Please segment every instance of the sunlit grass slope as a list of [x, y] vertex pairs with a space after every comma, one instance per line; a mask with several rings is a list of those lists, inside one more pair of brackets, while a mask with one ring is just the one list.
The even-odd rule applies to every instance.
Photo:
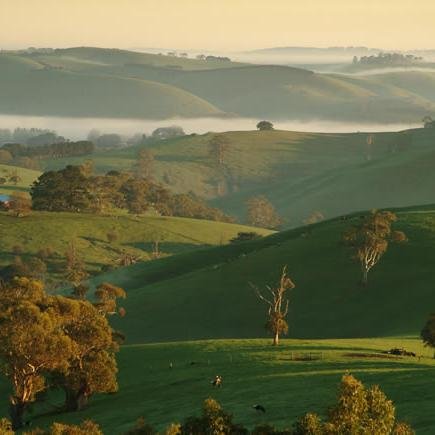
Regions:
[[[141, 416], [151, 423], [162, 429], [171, 422], [181, 421], [187, 416], [200, 413], [203, 400], [211, 396], [218, 400], [226, 410], [234, 414], [235, 420], [249, 427], [268, 422], [282, 428], [291, 426], [298, 417], [309, 411], [325, 414], [328, 407], [335, 402], [337, 387], [343, 374], [348, 370], [368, 385], [378, 384], [394, 402], [398, 419], [412, 424], [419, 434], [431, 434], [435, 429], [435, 418], [433, 412], [433, 391], [435, 387], [435, 363], [430, 352], [415, 338], [397, 338], [344, 340], [284, 340], [279, 348], [272, 348], [269, 340], [235, 340], [128, 346], [123, 347], [119, 355], [119, 392], [113, 395], [99, 396], [92, 399], [88, 409], [77, 413], [63, 414], [55, 406], [61, 403], [62, 398], [51, 396], [40, 406], [36, 406], [31, 417], [33, 427], [49, 424], [53, 421], [78, 422], [88, 417], [99, 423], [107, 434], [123, 434]], [[421, 358], [399, 357], [386, 357], [381, 352], [401, 345], [424, 356]], [[6, 385], [1, 385], [0, 415], [7, 414]], [[218, 390], [212, 388], [210, 381], [217, 373], [223, 377], [223, 387]], [[266, 415], [259, 415], [251, 407], [258, 402], [266, 408]], [[310, 357], [319, 359], [308, 361]]]
[[[34, 256], [43, 248], [49, 247], [56, 253], [47, 263], [61, 266], [69, 243], [74, 242], [78, 252], [89, 271], [98, 272], [105, 264], [114, 266], [124, 250], [144, 260], [151, 260], [155, 241], [159, 242], [159, 250], [162, 257], [184, 252], [206, 246], [225, 244], [240, 231], [255, 231], [261, 234], [270, 234], [270, 231], [230, 224], [201, 220], [170, 217], [135, 216], [127, 215], [102, 216], [87, 214], [35, 212], [26, 217], [17, 218], [0, 211], [0, 264], [4, 265], [10, 263], [16, 254], [14, 247], [19, 246], [26, 259]], [[114, 233], [117, 238], [109, 244], [107, 233]], [[54, 266], [50, 272], [57, 273]]]
[[128, 295], [125, 305], [128, 315], [121, 320], [114, 320], [115, 324], [126, 332], [129, 343], [141, 343], [149, 341], [184, 340], [211, 338], [248, 338], [265, 336], [264, 327], [266, 308], [258, 299], [252, 287], [277, 283], [283, 265], [288, 265], [289, 273], [296, 283], [296, 289], [291, 292], [290, 317], [290, 336], [300, 338], [363, 337], [418, 334], [430, 312], [435, 311], [435, 276], [432, 272], [435, 259], [435, 211], [422, 209], [398, 211], [399, 220], [396, 227], [407, 234], [409, 241], [401, 245], [393, 245], [370, 274], [368, 287], [364, 288], [359, 285], [360, 277], [359, 265], [351, 259], [351, 251], [341, 243], [343, 232], [359, 219], [359, 215], [347, 220], [338, 219], [317, 224], [309, 230], [304, 228], [283, 232], [255, 241], [185, 253], [178, 256], [121, 269], [100, 277], [96, 281], [108, 280], [126, 288]]
[[[10, 195], [12, 192], [17, 191], [28, 190], [30, 186], [39, 176], [40, 172], [19, 167], [7, 165], [0, 164], [0, 178], [6, 178], [7, 180], [5, 184], [0, 185], [0, 194]], [[22, 179], [15, 184], [8, 180], [8, 176], [15, 173]]]

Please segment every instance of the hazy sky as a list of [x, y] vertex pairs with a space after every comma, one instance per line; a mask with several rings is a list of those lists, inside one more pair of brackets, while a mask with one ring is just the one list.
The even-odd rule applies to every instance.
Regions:
[[363, 45], [386, 49], [435, 48], [435, 0], [0, 0], [0, 48], [15, 48], [33, 46], [48, 46], [57, 47], [85, 45], [128, 48], [133, 47], [150, 47], [222, 50], [226, 51], [277, 46], [301, 45], [306, 46]]

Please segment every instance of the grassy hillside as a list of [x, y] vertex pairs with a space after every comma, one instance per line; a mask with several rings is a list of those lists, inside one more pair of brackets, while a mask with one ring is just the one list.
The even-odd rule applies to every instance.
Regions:
[[411, 72], [402, 72], [371, 77], [348, 77], [344, 75], [320, 74], [303, 69], [270, 65], [246, 65], [230, 62], [197, 60], [111, 49], [81, 47], [54, 51], [50, 54], [0, 54], [0, 113], [38, 115], [79, 116], [164, 119], [179, 116], [185, 117], [218, 116], [224, 113], [256, 117], [307, 119], [324, 119], [385, 122], [414, 122], [435, 110], [435, 97], [431, 87], [435, 74], [430, 71], [418, 73], [421, 79], [416, 86]]
[[[176, 192], [193, 192], [212, 201], [215, 205], [244, 221], [246, 213], [246, 200], [254, 195], [265, 194], [276, 207], [285, 220], [285, 226], [299, 226], [312, 212], [319, 210], [327, 217], [375, 207], [409, 206], [416, 204], [432, 203], [435, 198], [435, 176], [432, 168], [435, 161], [435, 130], [422, 129], [399, 133], [374, 133], [374, 145], [367, 146], [367, 133], [343, 134], [315, 134], [284, 131], [256, 132], [229, 132], [224, 134], [230, 142], [223, 169], [216, 168], [209, 152], [209, 142], [213, 134], [184, 137], [147, 145], [155, 156], [154, 177]], [[135, 165], [139, 146], [87, 156], [92, 159], [98, 172], [104, 172], [112, 169], [129, 170]], [[82, 163], [87, 157], [45, 161], [46, 168], [60, 168], [69, 163]], [[223, 190], [218, 194], [218, 182], [223, 183]]]
[[[78, 422], [88, 417], [99, 423], [107, 434], [119, 435], [126, 432], [140, 416], [163, 430], [170, 422], [181, 421], [187, 416], [200, 413], [203, 400], [211, 396], [218, 400], [226, 410], [234, 414], [235, 421], [250, 427], [263, 423], [272, 423], [282, 428], [291, 426], [297, 418], [308, 411], [318, 412], [324, 415], [328, 407], [335, 402], [337, 387], [341, 377], [348, 370], [369, 385], [379, 384], [396, 406], [397, 418], [409, 422], [421, 434], [431, 434], [435, 429], [435, 418], [433, 414], [433, 390], [435, 386], [435, 364], [430, 351], [424, 348], [418, 340], [407, 337], [382, 339], [340, 340], [285, 340], [280, 348], [273, 348], [264, 340], [235, 340], [128, 346], [123, 347], [119, 356], [119, 373], [120, 389], [117, 394], [93, 397], [87, 410], [68, 414], [59, 413], [55, 405], [61, 403], [61, 397], [50, 397], [40, 405], [36, 406], [31, 417], [32, 427], [48, 425], [53, 421]], [[379, 352], [401, 345], [424, 356], [420, 359], [410, 358], [387, 357]], [[0, 415], [7, 414], [6, 387], [0, 385]], [[217, 373], [223, 376], [223, 387], [218, 390], [211, 388], [210, 381]], [[266, 415], [259, 415], [251, 408], [256, 402], [266, 407]], [[168, 369], [171, 361], [174, 369]]]
[[[342, 233], [360, 216], [345, 221], [338, 219], [317, 224], [309, 231], [305, 228], [279, 233], [257, 241], [202, 250], [118, 270], [98, 278], [97, 282], [106, 279], [127, 288], [128, 296], [125, 306], [129, 315], [115, 324], [126, 332], [129, 344], [151, 341], [186, 340], [209, 338], [248, 338], [265, 336], [264, 323], [266, 307], [258, 300], [250, 283], [260, 287], [277, 281], [282, 267], [288, 264], [289, 272], [298, 287], [291, 294], [290, 335], [297, 338], [374, 337], [418, 334], [429, 313], [435, 309], [433, 265], [435, 258], [435, 211], [421, 209], [399, 211], [397, 227], [408, 235], [410, 241], [402, 245], [392, 245], [370, 275], [368, 288], [360, 288], [359, 265], [351, 260], [351, 252], [341, 244]], [[171, 318], [171, 322], [160, 322], [161, 317]]]
[[[60, 279], [59, 269], [63, 264], [66, 251], [70, 242], [74, 241], [77, 249], [88, 270], [95, 273], [100, 271], [102, 266], [109, 265], [115, 266], [122, 252], [126, 251], [144, 260], [152, 259], [153, 245], [155, 241], [159, 241], [159, 248], [163, 257], [207, 246], [225, 244], [240, 231], [253, 231], [254, 229], [237, 225], [193, 219], [122, 215], [116, 216], [102, 216], [86, 214], [35, 212], [24, 218], [16, 218], [0, 211], [0, 227], [2, 236], [0, 242], [0, 265], [10, 264], [16, 254], [14, 247], [19, 246], [26, 259], [36, 255], [41, 248], [51, 247], [55, 254], [47, 260], [50, 274]], [[117, 240], [109, 243], [107, 235], [111, 231], [117, 235]], [[256, 232], [270, 235], [270, 231], [255, 229]]]
[[16, 173], [21, 179], [16, 185], [13, 183], [7, 180], [5, 184], [0, 185], [0, 194], [8, 195], [15, 191], [22, 190], [27, 190], [34, 180], [40, 176], [40, 172], [19, 167], [7, 165], [0, 164], [0, 178], [8, 178], [8, 176], [16, 172]]
[[71, 116], [119, 117], [132, 118], [137, 117], [154, 119], [159, 118], [168, 118], [182, 114], [189, 117], [219, 115], [220, 110], [199, 97], [173, 86], [145, 80], [100, 74], [77, 72], [58, 67], [50, 67], [37, 62], [25, 62], [18, 56], [0, 56], [0, 112], [8, 114]]

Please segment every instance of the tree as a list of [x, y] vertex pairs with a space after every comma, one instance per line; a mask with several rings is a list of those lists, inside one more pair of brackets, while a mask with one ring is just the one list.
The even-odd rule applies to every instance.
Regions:
[[242, 427], [232, 422], [232, 415], [225, 412], [217, 401], [211, 398], [209, 398], [204, 401], [202, 413], [201, 417], [190, 417], [181, 425], [181, 435], [201, 434], [206, 435], [247, 435], [248, 431]]
[[423, 122], [424, 128], [435, 128], [435, 120], [430, 116], [425, 116], [422, 121]]
[[0, 163], [8, 163], [12, 161], [13, 159], [13, 157], [9, 151], [2, 149], [0, 149]]
[[[13, 430], [19, 429], [23, 424], [23, 415], [28, 405], [35, 400], [36, 394], [46, 389], [46, 373], [52, 371], [64, 372], [68, 369], [70, 360], [75, 350], [74, 342], [64, 333], [64, 317], [61, 312], [51, 305], [44, 291], [41, 283], [27, 278], [19, 278], [3, 288], [0, 294], [0, 369], [11, 382], [12, 386], [12, 394], [10, 398], [10, 411]], [[59, 296], [51, 299], [66, 299]]]
[[155, 139], [162, 140], [183, 136], [185, 136], [185, 133], [182, 127], [177, 126], [173, 125], [175, 126], [162, 127], [158, 128], [152, 132], [152, 138]]
[[85, 266], [77, 251], [75, 242], [71, 241], [65, 254], [65, 276], [68, 281], [72, 283], [74, 287], [77, 287], [89, 276], [85, 268]]
[[121, 298], [124, 299], [126, 298], [126, 294], [125, 290], [110, 283], [104, 282], [97, 286], [95, 293], [96, 300], [95, 305], [101, 313], [107, 314], [111, 315], [116, 313], [117, 305], [117, 299]]
[[282, 220], [277, 213], [275, 209], [268, 199], [264, 195], [260, 195], [251, 198], [247, 201], [248, 213], [248, 223], [253, 226], [274, 229], [280, 226], [282, 222]]
[[258, 122], [256, 126], [259, 131], [269, 131], [274, 130], [274, 126], [273, 125], [270, 121], [264, 121], [266, 120]]
[[380, 389], [377, 385], [367, 388], [358, 380], [349, 374], [345, 374], [342, 378], [336, 405], [329, 410], [329, 415], [327, 421], [322, 423], [320, 418], [315, 414], [307, 414], [300, 419], [295, 426], [295, 435], [310, 434], [316, 435], [331, 434], [364, 434], [385, 435], [394, 434], [411, 435], [415, 433], [406, 423], [396, 422], [395, 412], [395, 408], [393, 404]]
[[138, 154], [138, 159], [135, 168], [136, 176], [140, 178], [147, 179], [152, 179], [153, 168], [154, 162], [154, 157], [152, 151], [148, 149], [141, 149]]
[[259, 239], [263, 236], [255, 232], [239, 232], [236, 236], [231, 239], [230, 238], [230, 243], [236, 243]]
[[29, 195], [25, 192], [16, 191], [12, 193], [9, 199], [8, 206], [9, 210], [13, 215], [17, 217], [21, 217], [25, 216], [29, 214], [31, 210], [31, 200]]
[[376, 265], [387, 250], [390, 241], [397, 242], [405, 242], [407, 239], [405, 234], [400, 231], [393, 231], [391, 227], [393, 222], [397, 221], [397, 216], [393, 213], [389, 211], [381, 211], [373, 210], [370, 214], [362, 218], [361, 222], [346, 231], [344, 235], [344, 241], [354, 250], [354, 257], [360, 262], [362, 274], [362, 284], [366, 285], [368, 281], [368, 272]]
[[[427, 321], [420, 334], [425, 346], [435, 348], [435, 313], [432, 313]], [[434, 359], [435, 357], [435, 352], [434, 354]]]
[[273, 336], [273, 345], [279, 345], [279, 335], [288, 333], [288, 324], [286, 320], [287, 314], [288, 314], [289, 300], [287, 296], [287, 292], [295, 288], [295, 285], [287, 273], [287, 267], [285, 266], [282, 271], [280, 281], [278, 286], [274, 288], [267, 286], [266, 287], [270, 294], [270, 297], [265, 297], [258, 289], [256, 290], [258, 298], [269, 305], [267, 317], [266, 328]]
[[64, 327], [66, 334], [75, 344], [75, 351], [70, 360], [68, 372], [59, 372], [55, 378], [55, 382], [65, 391], [65, 410], [70, 411], [81, 410], [87, 403], [90, 397], [96, 393], [112, 393], [117, 391], [118, 387], [116, 376], [118, 370], [114, 353], [120, 349], [106, 317], [101, 315], [100, 309], [88, 301], [80, 300], [69, 300], [64, 309], [69, 311], [70, 315]]
[[225, 159], [230, 143], [229, 139], [223, 134], [218, 134], [220, 135], [215, 135], [210, 139], [209, 144], [210, 154], [214, 162], [217, 166], [221, 166], [225, 164]]

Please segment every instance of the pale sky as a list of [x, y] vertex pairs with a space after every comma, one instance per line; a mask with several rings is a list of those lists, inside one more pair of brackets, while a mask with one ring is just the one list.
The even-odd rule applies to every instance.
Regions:
[[91, 46], [129, 48], [134, 47], [145, 47], [184, 49], [203, 49], [231, 51], [278, 46], [340, 46], [361, 45], [389, 49], [435, 48], [435, 0], [0, 0], [0, 48]]

